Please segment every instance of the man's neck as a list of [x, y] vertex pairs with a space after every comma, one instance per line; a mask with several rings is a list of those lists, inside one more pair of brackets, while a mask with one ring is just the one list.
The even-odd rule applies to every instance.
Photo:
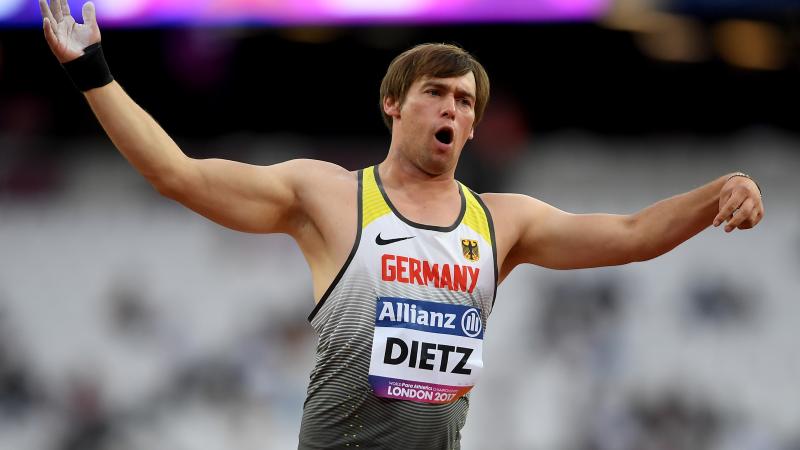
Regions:
[[393, 190], [401, 190], [413, 195], [414, 193], [423, 192], [432, 195], [445, 194], [452, 191], [457, 191], [457, 184], [455, 183], [453, 170], [442, 174], [430, 174], [411, 161], [405, 159], [388, 157], [378, 166], [379, 175], [384, 187]]

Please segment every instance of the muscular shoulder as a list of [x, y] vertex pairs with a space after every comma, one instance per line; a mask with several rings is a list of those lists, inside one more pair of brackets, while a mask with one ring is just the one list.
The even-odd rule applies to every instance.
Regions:
[[506, 193], [485, 193], [479, 195], [492, 215], [494, 226], [501, 280], [505, 277], [516, 264], [514, 261], [506, 261], [523, 238], [525, 234], [537, 228], [551, 207], [542, 201], [526, 195]]
[[355, 173], [333, 163], [319, 160], [309, 159], [294, 159], [281, 164], [287, 171], [291, 172], [293, 180], [298, 186], [313, 185], [320, 185], [333, 184], [351, 180], [355, 181]]
[[322, 205], [351, 200], [350, 197], [354, 196], [357, 189], [357, 174], [331, 162], [309, 159], [296, 159], [282, 163], [290, 178], [293, 189], [300, 203], [307, 206], [314, 204]]
[[324, 161], [309, 159], [295, 159], [279, 164], [289, 179], [295, 192], [300, 200], [309, 200], [315, 197], [335, 197], [341, 195], [347, 195], [351, 191], [355, 192], [357, 181], [356, 174], [338, 165]]
[[507, 193], [484, 193], [479, 195], [493, 216], [495, 222], [501, 222], [515, 226], [525, 222], [526, 226], [530, 220], [535, 220], [537, 213], [547, 208], [547, 204], [539, 200], [529, 196], [521, 194]]

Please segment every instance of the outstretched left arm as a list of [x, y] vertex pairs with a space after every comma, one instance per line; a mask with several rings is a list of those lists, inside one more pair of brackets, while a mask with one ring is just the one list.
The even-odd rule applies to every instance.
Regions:
[[651, 259], [667, 252], [709, 226], [725, 224], [726, 232], [754, 227], [762, 219], [764, 211], [759, 188], [753, 180], [743, 174], [737, 173], [723, 176], [699, 188], [658, 202], [634, 214], [628, 215], [596, 214], [570, 214], [531, 197], [505, 194], [483, 194], [484, 200], [503, 225], [498, 228], [498, 242], [503, 249], [499, 248], [502, 277], [520, 263], [530, 263], [557, 269], [585, 268], [623, 264]]

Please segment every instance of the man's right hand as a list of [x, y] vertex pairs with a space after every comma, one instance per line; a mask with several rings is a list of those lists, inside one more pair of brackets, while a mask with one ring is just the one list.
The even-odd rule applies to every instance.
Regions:
[[49, 6], [46, 0], [39, 0], [45, 37], [53, 53], [62, 64], [82, 56], [84, 48], [100, 41], [100, 31], [96, 21], [94, 4], [90, 1], [84, 4], [82, 10], [84, 24], [78, 24], [71, 15], [67, 0], [51, 0]]

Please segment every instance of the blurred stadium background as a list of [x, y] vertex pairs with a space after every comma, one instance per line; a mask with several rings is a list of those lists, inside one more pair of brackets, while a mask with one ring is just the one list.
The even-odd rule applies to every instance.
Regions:
[[[524, 192], [572, 212], [631, 212], [737, 169], [753, 173], [765, 191], [768, 216], [756, 230], [728, 235], [714, 228], [655, 261], [614, 268], [563, 272], [520, 267], [500, 288], [486, 339], [486, 372], [474, 393], [463, 440], [464, 450], [800, 450], [800, 179], [800, 125], [797, 108], [800, 92], [800, 4], [787, 0], [573, 0], [482, 2], [476, 0], [276, 1], [163, 2], [96, 1], [107, 59], [118, 81], [194, 157], [222, 157], [263, 164], [299, 157], [326, 159], [354, 169], [381, 161], [389, 142], [378, 111], [378, 85], [391, 58], [413, 44], [430, 41], [456, 42], [474, 53], [487, 67], [493, 83], [493, 97], [475, 140], [467, 146], [457, 175], [476, 190]], [[200, 450], [294, 448], [316, 339], [304, 319], [313, 306], [309, 275], [302, 257], [287, 237], [246, 235], [226, 230], [160, 197], [119, 156], [46, 47], [33, 0], [0, 0], [0, 450], [145, 449]]]

